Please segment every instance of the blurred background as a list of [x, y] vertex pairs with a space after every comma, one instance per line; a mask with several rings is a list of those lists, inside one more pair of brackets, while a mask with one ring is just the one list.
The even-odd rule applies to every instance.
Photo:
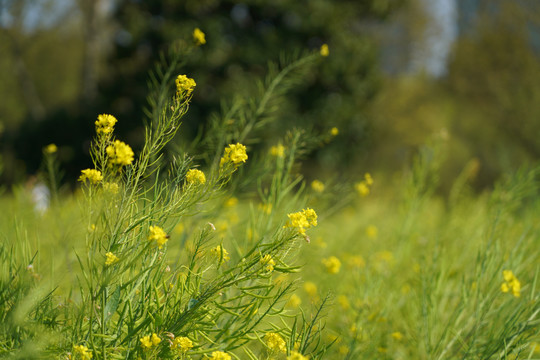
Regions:
[[66, 183], [73, 183], [81, 169], [91, 166], [88, 151], [97, 114], [110, 113], [118, 118], [117, 136], [137, 149], [141, 146], [148, 75], [161, 51], [180, 38], [189, 38], [196, 26], [206, 33], [207, 44], [196, 49], [187, 61], [184, 73], [197, 80], [197, 88], [177, 142], [190, 142], [223, 101], [232, 100], [232, 94], [249, 96], [257, 81], [266, 74], [268, 62], [302, 49], [317, 50], [324, 42], [330, 46], [330, 56], [304, 76], [303, 82], [291, 92], [279, 120], [268, 131], [269, 144], [295, 125], [323, 133], [336, 126], [340, 132], [337, 139], [310, 157], [304, 171], [324, 179], [325, 174], [365, 172], [395, 174], [407, 166], [418, 149], [435, 138], [444, 140], [447, 157], [441, 169], [441, 192], [447, 191], [452, 181], [467, 167], [476, 190], [488, 189], [501, 174], [540, 159], [540, 2], [536, 0], [272, 0], [223, 1], [219, 0], [0, 0], [0, 120], [1, 184], [17, 184], [39, 171], [44, 146], [55, 142]]

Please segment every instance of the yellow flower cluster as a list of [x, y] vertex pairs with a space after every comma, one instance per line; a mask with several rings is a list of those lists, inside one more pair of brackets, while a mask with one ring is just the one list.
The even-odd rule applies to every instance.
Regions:
[[271, 272], [273, 271], [276, 264], [274, 260], [272, 259], [271, 255], [267, 254], [262, 257], [261, 256], [260, 262], [265, 266], [265, 270], [269, 272]]
[[325, 189], [325, 185], [319, 180], [313, 180], [311, 184], [311, 188], [316, 192], [318, 193], [322, 193], [324, 190]]
[[219, 245], [210, 250], [212, 255], [219, 259], [222, 259], [222, 261], [226, 261], [230, 260], [230, 257], [228, 251], [220, 245]]
[[189, 169], [186, 175], [186, 181], [190, 184], [203, 184], [207, 181], [206, 180], [205, 174], [201, 171], [197, 169]]
[[285, 147], [281, 144], [277, 144], [279, 145], [273, 146], [271, 147], [269, 152], [270, 154], [270, 155], [278, 157], [284, 157], [285, 151]]
[[96, 184], [103, 180], [103, 177], [101, 171], [94, 169], [86, 169], [81, 171], [81, 174], [78, 180], [84, 183], [87, 179], [91, 184]]
[[336, 257], [334, 255], [330, 257], [322, 260], [323, 265], [326, 267], [326, 271], [331, 274], [336, 274], [340, 271], [341, 264], [340, 260]]
[[339, 133], [339, 129], [337, 127], [333, 127], [330, 131], [330, 134], [333, 136], [337, 136]]
[[74, 352], [79, 355], [80, 355], [81, 358], [86, 360], [88, 359], [92, 359], [92, 353], [86, 346], [82, 345], [78, 345], [74, 346]]
[[145, 350], [149, 349], [158, 345], [162, 341], [156, 333], [154, 333], [150, 336], [151, 335], [144, 336], [144, 337], [140, 339], [141, 345]]
[[159, 249], [161, 249], [166, 242], [167, 242], [169, 237], [166, 233], [161, 227], [157, 226], [150, 226], [149, 229], [150, 233], [148, 239], [151, 242], [155, 241]]
[[117, 120], [114, 116], [107, 114], [100, 114], [95, 122], [96, 130], [97, 134], [110, 134], [114, 131], [114, 127], [117, 122]]
[[186, 75], [178, 75], [175, 81], [176, 85], [176, 94], [178, 97], [189, 96], [193, 92], [195, 85], [196, 87], [196, 83], [193, 78], [188, 78]]
[[53, 143], [48, 145], [43, 149], [46, 154], [52, 154], [57, 152], [57, 146]]
[[520, 297], [521, 285], [520, 281], [517, 279], [511, 270], [504, 270], [503, 273], [504, 282], [501, 286], [501, 291], [505, 293], [512, 292], [512, 294], [516, 297]]
[[326, 57], [329, 55], [329, 48], [327, 44], [323, 44], [320, 48], [320, 52], [321, 56]]
[[184, 353], [188, 351], [193, 348], [193, 343], [188, 337], [184, 337], [180, 336], [175, 338], [172, 344], [171, 349]]
[[119, 140], [115, 140], [115, 142], [111, 145], [107, 146], [106, 151], [109, 158], [109, 163], [111, 166], [115, 165], [122, 166], [126, 166], [132, 163], [134, 159], [134, 154], [130, 146]]
[[266, 344], [270, 350], [283, 353], [286, 353], [287, 349], [285, 340], [278, 334], [273, 332], [270, 332], [265, 335], [265, 340]]
[[370, 192], [370, 188], [373, 184], [373, 180], [370, 174], [366, 173], [364, 177], [364, 180], [359, 182], [355, 184], [355, 188], [359, 195], [363, 197], [367, 196]]
[[296, 351], [292, 351], [290, 355], [288, 357], [287, 355], [287, 360], [309, 360], [309, 358]]
[[114, 264], [119, 261], [119, 258], [116, 256], [111, 252], [108, 252], [105, 254], [106, 258], [105, 265], [109, 266]]
[[209, 360], [231, 360], [231, 356], [226, 353], [227, 352], [218, 351], [213, 351]]
[[306, 281], [308, 282], [305, 282], [303, 287], [305, 292], [309, 295], [309, 296], [314, 297], [317, 295], [317, 288], [316, 284], [310, 281]]
[[193, 37], [195, 42], [197, 46], [202, 45], [206, 43], [205, 37], [205, 33], [200, 30], [199, 28], [195, 28], [193, 32]]
[[373, 225], [369, 225], [366, 229], [366, 234], [369, 238], [374, 239], [376, 239], [378, 235], [378, 229], [377, 227]]
[[289, 228], [293, 228], [297, 230], [300, 235], [306, 236], [306, 230], [312, 227], [317, 226], [317, 215], [315, 211], [311, 208], [307, 208], [299, 212], [288, 214], [289, 221], [286, 223], [285, 227]]
[[220, 161], [220, 168], [226, 164], [231, 163], [236, 167], [240, 165], [241, 163], [245, 163], [248, 158], [246, 151], [246, 147], [239, 143], [235, 144], [229, 144], [227, 148], [225, 148], [225, 152], [223, 156]]

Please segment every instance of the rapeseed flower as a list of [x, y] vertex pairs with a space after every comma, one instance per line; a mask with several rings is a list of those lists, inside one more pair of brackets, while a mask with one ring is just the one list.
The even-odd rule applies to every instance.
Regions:
[[366, 235], [369, 237], [367, 238], [376, 239], [378, 234], [378, 229], [377, 227], [373, 225], [369, 225], [366, 229]]
[[285, 151], [285, 147], [281, 144], [277, 144], [279, 145], [273, 146], [271, 147], [269, 152], [270, 154], [270, 155], [278, 157], [284, 157]]
[[175, 338], [171, 346], [171, 349], [179, 351], [184, 353], [188, 351], [193, 348], [193, 342], [187, 337], [180, 336]]
[[205, 37], [205, 33], [200, 30], [199, 28], [195, 28], [193, 32], [193, 37], [197, 46], [202, 45], [206, 43]]
[[265, 335], [265, 340], [266, 344], [270, 350], [283, 353], [286, 353], [287, 349], [285, 340], [278, 334], [273, 332], [270, 332]]
[[316, 284], [310, 281], [306, 281], [303, 286], [304, 290], [309, 296], [314, 297], [317, 295], [317, 288]]
[[119, 187], [118, 183], [112, 182], [107, 182], [103, 183], [103, 189], [108, 192], [112, 194], [117, 194], [119, 191]]
[[231, 356], [226, 353], [227, 352], [218, 351], [213, 351], [209, 360], [231, 360]]
[[274, 266], [276, 265], [275, 261], [272, 259], [271, 255], [267, 254], [260, 258], [260, 260], [261, 264], [265, 265], [265, 270], [269, 272], [271, 272], [274, 270]]
[[326, 271], [331, 274], [336, 274], [340, 271], [341, 264], [340, 260], [336, 257], [334, 255], [330, 257], [322, 260], [322, 262], [326, 268]]
[[313, 180], [311, 184], [311, 188], [316, 192], [318, 193], [322, 193], [324, 190], [325, 189], [325, 185], [319, 180]]
[[307, 208], [299, 212], [288, 214], [289, 220], [284, 227], [288, 228], [292, 228], [296, 230], [300, 235], [306, 236], [306, 230], [312, 227], [317, 226], [317, 215], [315, 211], [311, 208]]
[[108, 265], [112, 265], [119, 261], [120, 259], [111, 252], [108, 252], [105, 254], [106, 258], [105, 265], [110, 266]]
[[296, 351], [292, 351], [290, 355], [288, 357], [287, 355], [287, 360], [309, 360], [309, 358]]
[[86, 346], [82, 345], [77, 345], [75, 346], [74, 347], [74, 352], [79, 355], [80, 355], [81, 358], [86, 360], [88, 359], [92, 359], [93, 354], [92, 353]]
[[230, 260], [230, 257], [228, 251], [220, 245], [219, 245], [214, 248], [211, 249], [211, 253], [221, 261], [226, 261]]
[[144, 337], [140, 339], [141, 345], [145, 350], [149, 349], [158, 345], [162, 341], [156, 333], [154, 333], [150, 336], [151, 335], [144, 336]]
[[330, 134], [333, 136], [337, 136], [339, 133], [339, 129], [337, 127], [333, 127], [332, 129], [331, 127]]
[[503, 276], [504, 282], [501, 286], [501, 291], [505, 293], [511, 292], [512, 293], [514, 297], [520, 297], [521, 285], [520, 281], [517, 279], [511, 270], [503, 270]]
[[190, 96], [193, 91], [196, 86], [196, 82], [191, 78], [189, 78], [185, 75], [178, 75], [175, 81], [176, 85], [176, 95], [180, 98], [184, 96]]
[[148, 240], [152, 242], [155, 241], [159, 249], [161, 249], [166, 242], [167, 242], [169, 237], [166, 233], [161, 227], [157, 226], [150, 226], [149, 229], [150, 233], [148, 239]]
[[225, 203], [225, 207], [232, 207], [236, 206], [238, 202], [238, 198], [234, 197], [230, 197]]
[[186, 175], [186, 181], [190, 184], [203, 184], [207, 181], [206, 180], [205, 174], [201, 171], [197, 169], [189, 169]]
[[103, 180], [103, 177], [101, 171], [94, 169], [86, 169], [81, 171], [81, 174], [78, 180], [84, 183], [87, 179], [91, 184], [96, 184]]
[[397, 331], [395, 333], [394, 331], [391, 335], [393, 339], [398, 340], [398, 341], [403, 339], [403, 334], [401, 332]]
[[329, 55], [329, 48], [327, 44], [323, 44], [320, 48], [320, 54], [321, 56], [326, 57]]
[[107, 114], [100, 114], [95, 122], [96, 130], [97, 134], [106, 134], [104, 135], [111, 134], [114, 130], [114, 126], [117, 122], [117, 120], [114, 116]]
[[287, 302], [287, 306], [294, 308], [298, 307], [302, 303], [301, 299], [298, 295], [294, 294], [292, 294]]
[[363, 197], [367, 196], [370, 192], [370, 188], [373, 184], [373, 179], [369, 173], [365, 173], [364, 180], [359, 182], [355, 184], [355, 188], [359, 195]]
[[113, 144], [106, 147], [106, 151], [109, 158], [109, 164], [112, 166], [116, 165], [119, 166], [125, 166], [129, 165], [133, 162], [134, 158], [134, 153], [129, 145], [119, 140], [115, 140]]
[[246, 151], [246, 147], [239, 143], [236, 144], [229, 144], [227, 148], [225, 148], [225, 152], [223, 156], [220, 161], [220, 167], [222, 167], [228, 163], [232, 163], [237, 168], [241, 163], [245, 163], [248, 158]]
[[57, 152], [57, 146], [53, 143], [44, 147], [44, 149], [43, 149], [46, 154], [52, 154]]
[[343, 295], [339, 295], [341, 296], [338, 296], [337, 300], [339, 304], [343, 310], [348, 310], [350, 307], [350, 303], [347, 297], [348, 296]]

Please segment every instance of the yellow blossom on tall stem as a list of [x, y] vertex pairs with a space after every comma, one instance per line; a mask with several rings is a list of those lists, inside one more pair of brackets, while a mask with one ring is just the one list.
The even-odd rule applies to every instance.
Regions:
[[190, 184], [203, 184], [207, 181], [206, 180], [205, 174], [201, 171], [197, 169], [189, 169], [186, 175], [186, 181]]
[[171, 344], [171, 349], [184, 353], [188, 351], [193, 348], [193, 344], [192, 340], [187, 337], [179, 336], [174, 339], [172, 345]]
[[53, 143], [48, 145], [43, 149], [46, 154], [52, 154], [57, 152], [57, 146]]
[[321, 56], [326, 57], [329, 55], [329, 48], [327, 44], [323, 44], [320, 48], [320, 52]]
[[326, 271], [331, 274], [336, 274], [340, 271], [341, 264], [340, 260], [336, 257], [334, 255], [330, 257], [322, 260], [322, 262], [326, 268]]
[[120, 259], [111, 252], [108, 252], [105, 254], [106, 258], [105, 265], [109, 266], [114, 264], [120, 260]]
[[82, 345], [78, 345], [74, 346], [74, 353], [80, 355], [81, 358], [87, 360], [92, 359], [92, 352], [86, 346]]
[[230, 260], [230, 257], [228, 251], [220, 245], [219, 245], [214, 248], [211, 249], [211, 253], [217, 258], [221, 261], [226, 261]]
[[185, 75], [178, 75], [175, 81], [176, 87], [176, 93], [177, 97], [181, 98], [185, 96], [190, 96], [196, 86], [196, 83], [194, 79], [190, 78], [189, 78]]
[[95, 122], [96, 130], [98, 134], [98, 135], [103, 134], [108, 135], [106, 134], [110, 134], [114, 131], [114, 127], [117, 122], [117, 120], [114, 116], [107, 114], [100, 114]]
[[311, 184], [311, 188], [316, 192], [318, 193], [322, 193], [324, 190], [325, 189], [325, 185], [319, 180], [313, 180]]
[[109, 158], [109, 164], [112, 166], [125, 166], [129, 165], [133, 162], [134, 158], [134, 153], [130, 146], [119, 140], [115, 140], [115, 142], [111, 145], [107, 146], [106, 151]]
[[503, 270], [503, 276], [504, 282], [501, 286], [501, 291], [505, 293], [511, 292], [514, 297], [520, 297], [521, 285], [520, 281], [517, 279], [511, 270]]
[[288, 214], [289, 220], [284, 227], [288, 228], [292, 228], [296, 230], [300, 235], [306, 236], [306, 230], [312, 227], [317, 226], [317, 215], [315, 211], [311, 208], [307, 208], [299, 212]]
[[87, 179], [91, 184], [96, 184], [103, 180], [103, 177], [101, 171], [94, 169], [86, 169], [81, 171], [81, 174], [78, 180], [84, 183], [85, 183]]
[[309, 358], [296, 351], [292, 351], [290, 355], [288, 357], [287, 355], [287, 360], [309, 360]]
[[195, 42], [197, 46], [202, 45], [206, 43], [205, 34], [206, 33], [202, 32], [199, 28], [195, 28], [193, 32], [193, 37]]
[[148, 240], [151, 242], [155, 242], [159, 249], [161, 249], [166, 242], [167, 242], [169, 237], [167, 234], [161, 227], [157, 226], [150, 226], [149, 229], [150, 234], [149, 235]]
[[280, 157], [284, 157], [285, 151], [285, 147], [281, 144], [277, 144], [279, 145], [273, 146], [271, 147], [269, 153], [273, 156]]
[[267, 254], [260, 259], [261, 264], [265, 265], [265, 270], [269, 272], [271, 272], [273, 271], [276, 264], [271, 255]]
[[235, 165], [233, 166], [238, 167], [241, 163], [245, 163], [248, 158], [246, 151], [246, 147], [238, 142], [237, 144], [229, 144], [225, 151], [223, 156], [220, 161], [220, 167], [222, 167], [229, 163]]
[[225, 352], [219, 351], [213, 351], [209, 360], [231, 360], [231, 356]]
[[285, 340], [278, 334], [273, 332], [270, 332], [265, 335], [265, 340], [266, 344], [270, 349], [270, 350], [283, 353], [286, 353], [287, 349]]
[[154, 333], [150, 336], [151, 335], [144, 336], [144, 337], [140, 339], [141, 345], [143, 349], [147, 350], [158, 345], [162, 341], [156, 333]]

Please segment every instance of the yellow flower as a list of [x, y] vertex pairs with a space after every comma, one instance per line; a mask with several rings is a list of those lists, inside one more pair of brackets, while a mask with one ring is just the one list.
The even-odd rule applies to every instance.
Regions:
[[109, 158], [109, 164], [111, 165], [126, 166], [132, 163], [134, 159], [134, 154], [130, 146], [119, 140], [115, 140], [114, 144], [107, 146], [106, 151]]
[[82, 345], [78, 345], [74, 346], [74, 352], [79, 355], [81, 356], [81, 358], [86, 360], [88, 359], [92, 359], [92, 353], [86, 346]]
[[314, 297], [317, 295], [317, 286], [312, 282], [308, 281], [304, 283], [304, 289], [309, 296]]
[[117, 194], [119, 190], [119, 186], [117, 183], [113, 182], [105, 182], [103, 185], [103, 189], [108, 192], [112, 194]]
[[213, 351], [209, 360], [231, 360], [231, 356], [226, 353], [227, 352], [218, 351]]
[[322, 262], [326, 268], [326, 271], [331, 274], [336, 274], [340, 271], [341, 264], [340, 260], [336, 257], [335, 256], [331, 256], [331, 257], [322, 260]]
[[287, 349], [285, 340], [278, 334], [273, 332], [268, 332], [265, 336], [266, 345], [273, 351], [282, 352], [282, 353], [286, 353]]
[[214, 248], [211, 249], [211, 253], [221, 261], [226, 261], [230, 260], [230, 257], [228, 251], [220, 245], [219, 245]]
[[79, 181], [84, 182], [88, 179], [91, 184], [96, 184], [103, 180], [103, 177], [101, 171], [94, 169], [86, 169], [81, 171], [81, 174], [78, 180]]
[[285, 151], [285, 147], [281, 144], [277, 144], [279, 145], [273, 146], [271, 147], [269, 153], [273, 156], [280, 157], [284, 157]]
[[185, 75], [178, 75], [175, 81], [176, 85], [176, 90], [177, 88], [176, 94], [178, 97], [189, 96], [193, 92], [195, 85], [196, 87], [196, 83], [193, 78], [189, 78]]
[[287, 303], [287, 306], [294, 308], [298, 307], [302, 302], [299, 296], [295, 294], [292, 294], [289, 299]]
[[369, 238], [373, 239], [377, 238], [378, 233], [378, 229], [377, 227], [373, 225], [369, 225], [366, 229], [366, 234]]
[[267, 254], [260, 258], [260, 260], [261, 264], [265, 265], [265, 270], [269, 272], [271, 272], [274, 270], [274, 266], [276, 265], [275, 261], [272, 259], [271, 255]]
[[350, 256], [347, 260], [348, 266], [352, 268], [360, 268], [365, 267], [365, 262], [364, 258], [360, 255], [352, 255], [354, 256]]
[[292, 351], [290, 355], [288, 357], [287, 355], [287, 360], [309, 360], [309, 358], [296, 351]]
[[205, 37], [205, 33], [200, 30], [199, 28], [195, 28], [193, 32], [193, 37], [197, 46], [202, 45], [206, 43]]
[[289, 220], [284, 227], [288, 228], [292, 228], [296, 230], [300, 234], [304, 236], [306, 235], [306, 230], [312, 227], [317, 226], [317, 215], [315, 211], [311, 208], [307, 208], [299, 212], [288, 214]]
[[150, 226], [149, 228], [150, 234], [148, 238], [149, 241], [155, 241], [159, 249], [161, 249], [166, 242], [167, 242], [169, 237], [166, 233], [161, 227], [157, 226]]
[[364, 176], [365, 181], [368, 186], [374, 185], [373, 184], [373, 180], [370, 174], [371, 173], [366, 173]]
[[146, 350], [156, 346], [161, 342], [161, 340], [156, 333], [153, 333], [150, 337], [150, 335], [145, 336], [142, 338], [140, 340], [142, 347]]
[[224, 207], [234, 207], [238, 202], [238, 198], [234, 197], [232, 197], [228, 199], [227, 200], [224, 205], [226, 206]]
[[311, 184], [311, 188], [316, 192], [321, 193], [324, 191], [325, 187], [325, 186], [322, 182], [318, 180], [313, 180]]
[[339, 129], [337, 127], [333, 127], [330, 131], [330, 134], [333, 136], [337, 136], [339, 133]]
[[358, 193], [363, 197], [369, 195], [370, 191], [370, 190], [367, 184], [363, 181], [360, 182], [355, 184], [355, 188]]
[[503, 278], [505, 282], [501, 285], [501, 291], [505, 293], [512, 292], [513, 296], [518, 297], [520, 297], [521, 285], [520, 281], [517, 279], [511, 270], [504, 270], [503, 273]]
[[44, 152], [47, 154], [52, 154], [57, 152], [57, 146], [53, 143], [48, 145], [44, 148]]
[[239, 143], [235, 144], [229, 144], [227, 148], [225, 148], [225, 152], [223, 156], [220, 161], [220, 167], [224, 166], [225, 164], [230, 163], [234, 164], [237, 168], [241, 163], [245, 163], [248, 158], [246, 151], [246, 147]]
[[343, 310], [348, 310], [350, 307], [350, 303], [348, 299], [345, 295], [340, 295], [337, 299], [338, 302]]
[[326, 57], [329, 55], [329, 48], [327, 44], [323, 44], [320, 48], [320, 52], [321, 56]]
[[181, 337], [176, 337], [173, 342], [171, 348], [180, 352], [186, 352], [193, 348], [193, 343], [188, 337], [184, 337], [180, 336]]
[[186, 179], [189, 184], [203, 184], [207, 181], [206, 180], [205, 174], [201, 171], [197, 169], [189, 169], [186, 175]]
[[114, 125], [116, 124], [117, 120], [114, 116], [107, 114], [100, 114], [95, 122], [96, 130], [97, 134], [109, 134], [113, 132], [114, 130]]
[[393, 339], [398, 340], [398, 341], [403, 339], [403, 334], [401, 332], [397, 331], [395, 333], [394, 331], [391, 335]]
[[106, 258], [105, 265], [110, 266], [108, 265], [112, 265], [119, 261], [120, 259], [111, 252], [108, 252], [104, 255], [106, 255]]

